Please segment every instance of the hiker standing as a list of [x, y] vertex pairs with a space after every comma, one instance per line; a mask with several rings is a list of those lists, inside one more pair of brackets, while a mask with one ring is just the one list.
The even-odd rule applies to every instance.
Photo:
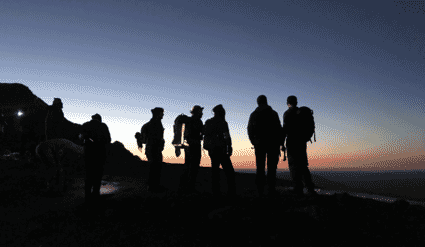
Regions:
[[228, 195], [233, 196], [236, 194], [235, 181], [235, 173], [230, 157], [233, 151], [232, 147], [232, 143], [229, 131], [228, 124], [225, 120], [225, 110], [221, 104], [213, 107], [214, 117], [207, 120], [204, 127], [204, 147], [208, 152], [211, 160], [212, 172], [212, 184], [213, 194], [216, 196], [220, 194], [220, 188], [219, 184], [220, 172], [219, 168], [221, 164], [227, 178], [228, 188]]
[[164, 129], [161, 121], [164, 115], [164, 108], [157, 107], [151, 110], [153, 116], [149, 122], [145, 124], [142, 128], [142, 136], [146, 136], [146, 146], [145, 153], [147, 158], [150, 165], [148, 184], [150, 192], [160, 192], [164, 191], [164, 187], [160, 186], [160, 180], [162, 167], [163, 157], [162, 152], [164, 149], [165, 140], [164, 142]]
[[250, 116], [248, 124], [248, 136], [255, 149], [256, 163], [257, 169], [255, 182], [260, 196], [262, 197], [266, 183], [265, 169], [266, 155], [267, 157], [267, 178], [268, 190], [270, 194], [275, 194], [276, 174], [277, 164], [278, 164], [280, 153], [282, 127], [277, 112], [275, 111], [268, 105], [266, 96], [260, 95], [257, 99], [258, 106]]
[[45, 139], [47, 140], [63, 138], [63, 126], [65, 121], [64, 116], [63, 109], [62, 111], [63, 106], [62, 102], [60, 98], [54, 98], [54, 100], [52, 106], [48, 106], [48, 112], [45, 121]]
[[102, 122], [101, 116], [98, 114], [92, 115], [92, 120], [83, 124], [82, 129], [81, 137], [84, 143], [84, 155], [86, 175], [85, 182], [85, 199], [86, 203], [90, 203], [91, 201], [95, 201], [100, 195], [101, 180], [103, 175], [103, 171], [106, 160], [106, 146], [111, 142], [111, 138], [108, 126]]
[[[314, 190], [314, 185], [312, 181], [310, 172], [308, 168], [307, 145], [307, 138], [312, 138], [309, 133], [305, 134], [307, 130], [301, 128], [306, 124], [299, 121], [299, 108], [297, 106], [297, 97], [292, 95], [287, 98], [287, 104], [289, 108], [283, 115], [283, 140], [286, 141], [286, 146], [288, 157], [288, 164], [292, 180], [295, 182], [294, 191], [297, 195], [303, 195], [303, 181], [309, 193], [310, 194], [317, 194]], [[313, 129], [314, 127], [314, 121], [313, 123]]]
[[203, 138], [203, 123], [201, 119], [203, 115], [203, 110], [204, 108], [196, 104], [191, 111], [192, 116], [187, 119], [185, 125], [184, 138], [187, 142], [188, 146], [184, 146], [185, 154], [185, 170], [181, 178], [180, 188], [191, 192], [195, 191], [195, 186], [197, 175], [199, 169], [201, 158], [202, 153], [201, 146], [201, 142]]

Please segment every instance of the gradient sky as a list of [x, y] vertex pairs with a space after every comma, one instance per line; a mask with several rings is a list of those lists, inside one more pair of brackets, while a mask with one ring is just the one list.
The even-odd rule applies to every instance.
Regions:
[[[63, 100], [65, 118], [80, 124], [90, 120], [91, 115], [98, 112], [110, 129], [112, 140], [122, 141], [129, 150], [146, 160], [145, 154], [138, 151], [134, 135], [152, 117], [150, 110], [156, 106], [165, 108], [164, 120], [166, 146], [163, 153], [165, 162], [183, 163], [183, 155], [176, 159], [171, 143], [173, 121], [181, 113], [188, 115], [195, 104], [205, 107], [203, 121], [213, 116], [211, 109], [218, 104], [223, 104], [233, 141], [234, 153], [232, 160], [235, 168], [255, 168], [254, 155], [247, 133], [247, 123], [251, 112], [257, 107], [256, 98], [261, 94], [266, 95], [272, 108], [278, 112], [281, 122], [286, 106], [286, 96], [296, 95], [300, 106], [305, 104], [314, 110], [317, 143], [309, 144], [308, 151], [311, 169], [352, 169], [357, 170], [422, 169], [425, 162], [425, 85], [425, 28], [425, 1], [319, 1], [315, 0], [261, 1], [138, 1], [14, 1], [3, 1], [0, 10], [0, 82], [18, 82], [28, 86], [34, 93], [50, 105], [56, 96]], [[209, 167], [210, 161], [206, 151], [201, 163]], [[280, 161], [278, 169], [287, 169], [287, 162]]]

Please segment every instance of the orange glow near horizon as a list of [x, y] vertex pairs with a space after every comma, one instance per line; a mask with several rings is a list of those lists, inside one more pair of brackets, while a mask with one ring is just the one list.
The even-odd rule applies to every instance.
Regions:
[[[347, 153], [320, 155], [309, 153], [309, 167], [313, 170], [345, 170], [350, 169], [359, 170], [416, 169], [423, 169], [423, 162], [425, 162], [425, 156], [422, 150], [418, 148], [401, 153], [396, 154], [384, 149], [381, 147], [376, 147], [367, 150], [363, 150]], [[231, 158], [233, 165], [236, 169], [256, 169], [254, 150], [250, 149], [244, 150], [235, 150]], [[171, 163], [175, 163], [184, 164], [184, 151], [182, 150], [180, 157], [176, 157], [173, 147], [167, 147], [163, 152], [164, 162]], [[143, 160], [147, 160], [143, 149], [141, 154], [136, 145], [126, 145], [126, 148], [135, 155], [139, 156]], [[208, 155], [208, 151], [202, 150], [201, 166], [211, 167], [210, 159]], [[279, 157], [278, 169], [288, 169], [288, 165], [287, 161], [283, 161], [283, 156]]]

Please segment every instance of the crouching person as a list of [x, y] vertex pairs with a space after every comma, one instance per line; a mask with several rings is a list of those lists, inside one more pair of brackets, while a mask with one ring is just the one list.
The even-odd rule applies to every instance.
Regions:
[[85, 166], [86, 173], [85, 182], [85, 200], [86, 204], [92, 204], [90, 203], [97, 200], [100, 196], [101, 178], [102, 180], [104, 166], [106, 161], [106, 146], [111, 142], [111, 138], [109, 130], [106, 124], [101, 122], [101, 117], [98, 113], [92, 116], [92, 120], [83, 124], [82, 127], [82, 134], [80, 137], [84, 140]]
[[207, 120], [204, 127], [204, 149], [208, 150], [209, 155], [211, 159], [212, 171], [212, 187], [214, 196], [220, 195], [220, 183], [219, 185], [220, 172], [219, 168], [221, 164], [227, 178], [228, 188], [228, 196], [236, 196], [235, 179], [235, 173], [230, 157], [232, 154], [232, 143], [227, 122], [225, 120], [225, 111], [222, 105], [218, 105], [213, 108], [214, 116], [213, 118]]

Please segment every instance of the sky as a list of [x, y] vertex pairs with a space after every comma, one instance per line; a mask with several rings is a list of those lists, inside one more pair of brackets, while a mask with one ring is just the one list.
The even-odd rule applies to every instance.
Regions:
[[[283, 113], [287, 110], [286, 99], [289, 95], [297, 95], [299, 106], [307, 106], [313, 109], [316, 126], [316, 142], [307, 144], [310, 170], [359, 170], [422, 169], [425, 162], [425, 85], [425, 30], [421, 24], [425, 22], [425, 1], [320, 1], [316, 0], [246, 1], [205, 0], [179, 1], [160, 0], [150, 1], [89, 1], [6, 1], [0, 9], [0, 82], [10, 83], [17, 82], [28, 86], [33, 93], [50, 105], [55, 97], [62, 98], [64, 115], [68, 120], [81, 124], [91, 119], [91, 115], [99, 113], [110, 129], [112, 141], [120, 141], [133, 153], [146, 160], [145, 153], [138, 150], [134, 135], [152, 116], [150, 109], [161, 107], [165, 109], [163, 121], [166, 145], [163, 153], [165, 162], [184, 163], [184, 154], [177, 158], [172, 143], [174, 119], [180, 114], [189, 115], [194, 104], [204, 107], [203, 123], [213, 116], [212, 108], [221, 103], [225, 108], [234, 150], [231, 158], [235, 169], [255, 168], [255, 156], [247, 134], [248, 118], [257, 106], [256, 99], [261, 93], [267, 96], [269, 105], [278, 113], [282, 124]], [[207, 151], [203, 151], [202, 166], [211, 166]], [[281, 156], [278, 169], [287, 169], [288, 165]]]

